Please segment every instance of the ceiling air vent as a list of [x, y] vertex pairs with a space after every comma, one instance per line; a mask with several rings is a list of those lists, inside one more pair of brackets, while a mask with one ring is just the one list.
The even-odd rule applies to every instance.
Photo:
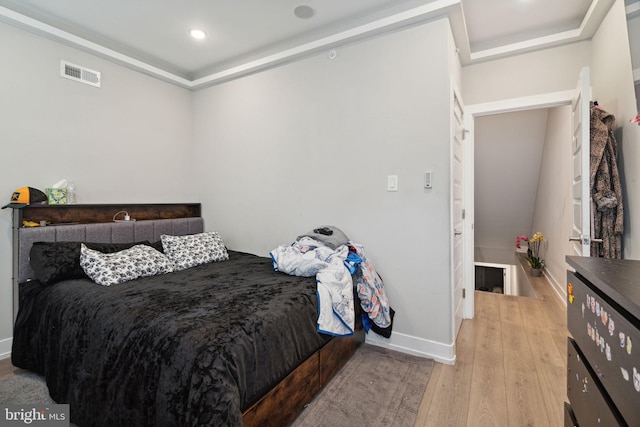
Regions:
[[66, 78], [97, 87], [101, 86], [100, 72], [88, 69], [65, 61], [61, 61], [61, 76]]

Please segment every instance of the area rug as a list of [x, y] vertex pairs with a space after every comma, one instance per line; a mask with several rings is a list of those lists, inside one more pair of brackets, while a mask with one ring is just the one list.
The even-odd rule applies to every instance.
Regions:
[[[417, 414], [433, 365], [433, 360], [410, 355], [367, 344], [363, 344], [346, 364], [317, 396], [307, 406], [294, 422], [291, 427], [332, 427], [366, 425], [371, 427], [382, 426], [413, 427]], [[0, 381], [0, 404], [52, 403], [44, 378], [36, 374], [24, 371]]]
[[365, 425], [373, 427], [382, 426], [413, 427], [421, 401], [427, 385], [434, 361], [366, 344], [363, 344], [349, 361], [294, 421], [291, 427], [332, 427]]
[[44, 377], [28, 371], [23, 371], [0, 381], [0, 404], [54, 403], [49, 394]]

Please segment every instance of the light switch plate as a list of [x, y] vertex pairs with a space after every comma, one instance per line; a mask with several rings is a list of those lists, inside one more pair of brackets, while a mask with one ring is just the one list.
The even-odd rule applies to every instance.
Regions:
[[387, 186], [387, 191], [398, 191], [398, 176], [396, 175], [388, 175]]
[[424, 173], [424, 187], [428, 189], [432, 188], [432, 172], [430, 171], [428, 171]]

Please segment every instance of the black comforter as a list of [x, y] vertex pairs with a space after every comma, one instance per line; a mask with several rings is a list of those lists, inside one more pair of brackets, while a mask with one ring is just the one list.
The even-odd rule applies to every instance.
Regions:
[[234, 426], [242, 424], [242, 412], [330, 338], [316, 332], [317, 305], [315, 281], [274, 272], [270, 259], [231, 251], [229, 261], [206, 264], [179, 272], [140, 279], [109, 287], [102, 287], [88, 280], [69, 280], [45, 287], [36, 281], [21, 285], [20, 308], [14, 333], [12, 360], [16, 366], [45, 375], [51, 396], [57, 403], [70, 403], [71, 421], [82, 427], [99, 426]]

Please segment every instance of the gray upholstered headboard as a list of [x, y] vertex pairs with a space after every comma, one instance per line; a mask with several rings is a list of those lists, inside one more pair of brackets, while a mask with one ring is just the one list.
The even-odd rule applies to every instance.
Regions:
[[168, 219], [122, 222], [51, 226], [27, 228], [19, 228], [17, 278], [17, 283], [22, 283], [34, 278], [34, 273], [30, 265], [29, 258], [31, 247], [34, 242], [43, 241], [51, 242], [64, 241], [78, 241], [110, 243], [125, 243], [143, 241], [147, 240], [151, 242], [159, 240], [161, 234], [178, 235], [183, 235], [203, 232], [203, 217], [190, 217], [188, 218]]

